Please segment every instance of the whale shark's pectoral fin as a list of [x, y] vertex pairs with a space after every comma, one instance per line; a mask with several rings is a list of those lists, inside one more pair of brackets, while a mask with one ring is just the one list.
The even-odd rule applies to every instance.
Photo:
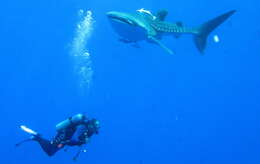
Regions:
[[140, 48], [140, 45], [135, 41], [131, 41], [127, 39], [121, 38], [118, 39], [118, 40], [123, 43], [130, 44], [134, 47], [136, 48]]
[[132, 47], [136, 48], [140, 48], [140, 45], [136, 42], [132, 44]]
[[159, 40], [152, 36], [148, 36], [148, 40], [149, 39], [155, 42], [156, 43], [162, 48], [170, 54], [174, 54], [172, 50], [168, 48]]

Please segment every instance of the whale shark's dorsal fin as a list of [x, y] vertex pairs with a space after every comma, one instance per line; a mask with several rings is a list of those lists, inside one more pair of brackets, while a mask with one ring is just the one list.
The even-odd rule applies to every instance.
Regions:
[[155, 17], [156, 15], [156, 20], [160, 21], [164, 21], [167, 15], [168, 15], [168, 11], [166, 10], [160, 10], [156, 13]]

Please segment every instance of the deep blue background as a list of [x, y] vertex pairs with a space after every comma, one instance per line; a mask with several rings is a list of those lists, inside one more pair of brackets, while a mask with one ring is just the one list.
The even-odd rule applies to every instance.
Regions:
[[[260, 131], [259, 125], [260, 93], [259, 58], [260, 34], [259, 15], [260, 5], [257, 0], [238, 1], [234, 0], [223, 1], [195, 0], [176, 1], [170, 0], [151, 1], [145, 0], [112, 0], [108, 1], [100, 0], [90, 1], [76, 0], [43, 0], [39, 1], [27, 0], [10, 0], [1, 2], [0, 19], [0, 73], [1, 77], [0, 86], [1, 141], [0, 164], [34, 163], [41, 164], [74, 163], [71, 159], [77, 149], [73, 148], [65, 152], [61, 151], [55, 156], [50, 158], [42, 152], [37, 143], [28, 143], [16, 149], [13, 145], [18, 141], [28, 136], [19, 130], [20, 123], [27, 125], [48, 137], [55, 134], [55, 124], [73, 114], [84, 112], [90, 116], [100, 119], [102, 127], [100, 135], [94, 136], [87, 148], [88, 152], [80, 157], [78, 163], [143, 164], [173, 163], [180, 164], [231, 164], [260, 164]], [[105, 17], [105, 12], [112, 10], [133, 11], [142, 7], [155, 11], [162, 8], [168, 9], [169, 13], [167, 20], [172, 21], [183, 21], [185, 25], [196, 26], [207, 20], [232, 9], [239, 11], [213, 33], [220, 36], [221, 42], [216, 44], [210, 35], [208, 46], [204, 56], [200, 55], [193, 44], [191, 36], [184, 36], [179, 39], [169, 37], [162, 39], [164, 43], [177, 52], [177, 55], [168, 55], [158, 46], [147, 43], [140, 43], [141, 48], [137, 49], [117, 41], [117, 37]], [[81, 90], [73, 71], [74, 63], [69, 53], [70, 49], [69, 45], [72, 41], [78, 19], [77, 13], [79, 9], [92, 10], [95, 21], [95, 30], [87, 46], [91, 54], [93, 64], [94, 76], [92, 86], [88, 91]]]

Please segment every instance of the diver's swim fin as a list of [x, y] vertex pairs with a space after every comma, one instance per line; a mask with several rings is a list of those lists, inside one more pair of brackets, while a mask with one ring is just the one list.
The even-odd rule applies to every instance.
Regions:
[[19, 142], [15, 144], [15, 147], [17, 147], [26, 142], [32, 141], [31, 137], [30, 139], [26, 139]]
[[156, 43], [162, 48], [170, 54], [174, 54], [173, 51], [168, 48], [160, 41], [154, 37], [152, 36], [148, 36], [148, 39], [150, 39]]
[[26, 142], [32, 141], [37, 139], [38, 136], [39, 138], [39, 134], [31, 129], [23, 125], [22, 126], [21, 124], [20, 129], [27, 133], [31, 135], [32, 136], [28, 139], [23, 140], [19, 142], [16, 144], [14, 145], [17, 147]]
[[39, 135], [38, 134], [38, 133], [27, 127], [23, 125], [20, 126], [21, 130], [25, 131], [25, 132], [35, 136]]

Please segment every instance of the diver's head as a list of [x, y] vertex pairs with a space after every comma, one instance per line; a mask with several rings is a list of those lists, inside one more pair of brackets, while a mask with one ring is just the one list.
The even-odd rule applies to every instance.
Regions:
[[100, 128], [100, 122], [96, 119], [92, 119], [89, 121], [89, 125], [92, 129], [93, 127], [93, 129], [97, 135]]
[[71, 117], [70, 121], [75, 125], [78, 125], [84, 123], [87, 119], [87, 118], [84, 114], [78, 113], [80, 114], [77, 114], [72, 117]]

